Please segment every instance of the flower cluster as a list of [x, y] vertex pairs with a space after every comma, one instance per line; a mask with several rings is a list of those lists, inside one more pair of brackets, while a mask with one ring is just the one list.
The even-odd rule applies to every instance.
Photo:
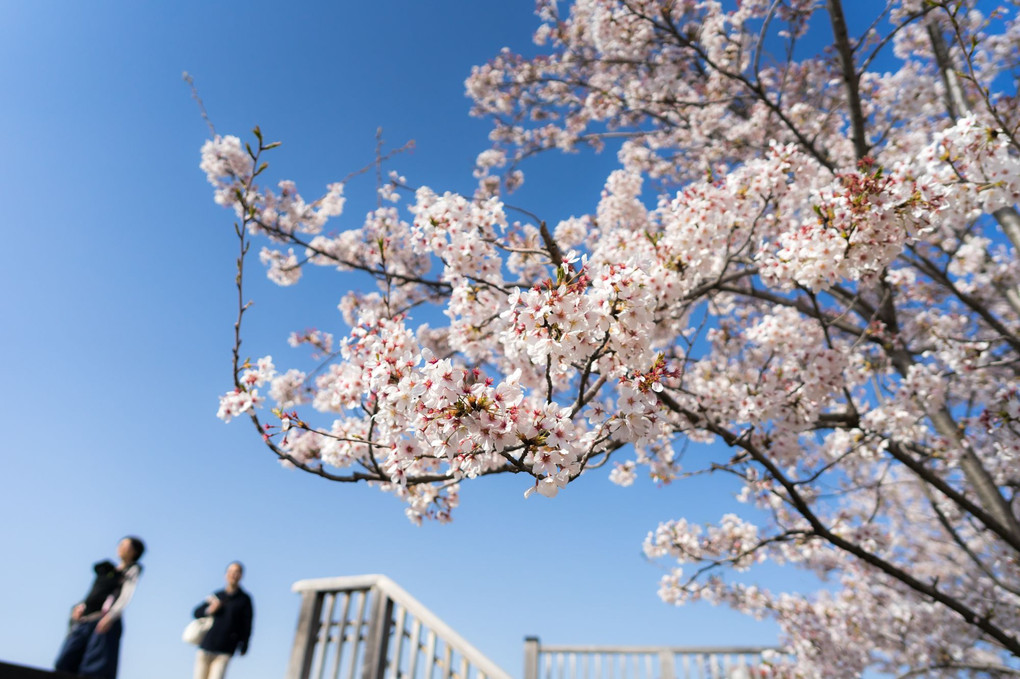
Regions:
[[[1016, 673], [1020, 656], [1020, 526], [1016, 500], [1020, 486], [1020, 257], [1020, 115], [1015, 96], [999, 91], [1020, 43], [1020, 20], [1002, 14], [983, 15], [974, 2], [893, 2], [865, 34], [847, 37], [839, 3], [745, 1], [575, 0], [563, 16], [554, 2], [541, 0], [535, 41], [544, 53], [531, 59], [506, 50], [473, 71], [466, 85], [476, 114], [493, 119], [492, 146], [477, 156], [473, 197], [419, 187], [407, 206], [397, 200], [407, 181], [397, 174], [377, 192], [387, 203], [350, 228], [326, 234], [325, 223], [343, 212], [343, 185], [331, 183], [318, 200], [306, 201], [289, 180], [265, 188], [262, 137], [254, 150], [233, 136], [217, 137], [202, 148], [202, 163], [218, 203], [234, 210], [241, 238], [266, 242], [258, 256], [275, 284], [296, 285], [304, 265], [330, 267], [346, 277], [339, 308], [347, 327], [336, 335], [312, 329], [291, 336], [291, 345], [311, 348], [314, 362], [277, 373], [269, 358], [235, 366], [235, 387], [221, 398], [219, 417], [251, 416], [284, 462], [343, 481], [367, 481], [405, 500], [409, 518], [450, 520], [462, 483], [496, 473], [520, 474], [525, 495], [553, 497], [590, 470], [605, 466], [616, 485], [637, 486], [644, 472], [658, 483], [720, 471], [737, 479], [742, 510], [701, 527], [681, 518], [661, 524], [646, 540], [647, 555], [674, 564], [659, 589], [667, 603], [706, 600], [780, 622], [788, 652], [768, 659], [771, 675], [854, 677], [871, 670], [900, 674]], [[509, 220], [500, 192], [521, 184], [520, 164], [541, 150], [615, 145], [620, 160], [588, 212], [554, 224]], [[830, 582], [815, 592], [771, 592], [753, 582], [755, 566], [766, 561], [802, 569]], [[681, 443], [723, 441], [703, 468], [681, 470]], [[829, 54], [806, 55], [797, 39], [820, 29], [836, 43]]]

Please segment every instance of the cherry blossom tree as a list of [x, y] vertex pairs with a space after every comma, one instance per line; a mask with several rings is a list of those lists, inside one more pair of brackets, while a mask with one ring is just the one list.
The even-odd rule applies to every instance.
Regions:
[[[358, 224], [327, 233], [326, 222], [342, 213], [344, 181], [307, 202], [292, 183], [260, 184], [271, 143], [219, 135], [204, 145], [202, 163], [219, 203], [234, 210], [240, 247], [233, 389], [221, 399], [219, 416], [251, 418], [269, 449], [288, 464], [337, 482], [369, 482], [406, 500], [409, 518], [449, 520], [462, 482], [493, 474], [518, 474], [526, 492], [550, 497], [600, 466], [624, 486], [643, 471], [664, 482], [705, 473], [733, 475], [747, 516], [725, 515], [708, 528], [673, 519], [649, 533], [645, 553], [672, 565], [659, 590], [667, 603], [706, 600], [779, 621], [788, 653], [769, 660], [768, 673], [785, 676], [858, 676], [867, 669], [905, 676], [999, 676], [1020, 674], [1020, 399], [1017, 388], [1020, 365], [1020, 159], [1018, 79], [1020, 32], [1016, 3], [1001, 11], [967, 0], [903, 0], [855, 4], [852, 22], [840, 0], [576, 0], [567, 8], [538, 0], [537, 58], [504, 51], [467, 78], [474, 114], [492, 120], [492, 146], [477, 157], [478, 189], [472, 197], [410, 187], [396, 175], [379, 188], [382, 205]], [[270, 357], [247, 361], [240, 352], [245, 256], [256, 241], [271, 281], [293, 286], [307, 266], [331, 267], [352, 282], [375, 281], [342, 297], [343, 338], [318, 329], [291, 334], [291, 345], [308, 347], [319, 361], [315, 370], [278, 369]], [[616, 148], [619, 162], [590, 213], [552, 225], [508, 207], [525, 161], [543, 151]], [[829, 581], [812, 595], [767, 591], [736, 574], [764, 561], [791, 564]], [[683, 469], [683, 445], [715, 440], [728, 444], [706, 469]]]

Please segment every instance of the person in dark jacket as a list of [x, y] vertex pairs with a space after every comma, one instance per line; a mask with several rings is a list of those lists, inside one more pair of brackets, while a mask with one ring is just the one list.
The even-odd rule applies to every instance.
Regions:
[[73, 607], [71, 614], [71, 627], [54, 663], [57, 670], [86, 677], [115, 679], [119, 660], [119, 645], [123, 627], [121, 619], [122, 613], [132, 597], [142, 570], [138, 562], [146, 547], [138, 537], [124, 537], [117, 545], [118, 564], [105, 560], [94, 564], [95, 579], [85, 599]]
[[194, 609], [194, 618], [213, 616], [213, 623], [200, 644], [195, 663], [194, 679], [223, 679], [228, 662], [237, 650], [242, 656], [247, 652], [253, 621], [253, 607], [251, 597], [239, 586], [243, 573], [243, 565], [236, 561], [228, 565], [225, 576], [226, 587], [212, 595]]

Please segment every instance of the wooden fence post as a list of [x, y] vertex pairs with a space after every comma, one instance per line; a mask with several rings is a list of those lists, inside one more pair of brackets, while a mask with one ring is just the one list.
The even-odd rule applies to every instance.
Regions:
[[674, 655], [669, 649], [663, 649], [660, 653], [659, 661], [660, 667], [660, 679], [673, 679], [676, 677]]
[[362, 679], [382, 679], [386, 668], [390, 634], [393, 612], [393, 601], [380, 587], [373, 587], [374, 599], [363, 661], [363, 668]]
[[539, 675], [539, 658], [540, 642], [538, 637], [532, 636], [524, 638], [524, 671], [523, 675], [524, 679], [538, 679]]
[[287, 679], [307, 679], [313, 659], [316, 641], [319, 630], [322, 600], [321, 592], [307, 590], [302, 592], [302, 601], [291, 656], [286, 675]]

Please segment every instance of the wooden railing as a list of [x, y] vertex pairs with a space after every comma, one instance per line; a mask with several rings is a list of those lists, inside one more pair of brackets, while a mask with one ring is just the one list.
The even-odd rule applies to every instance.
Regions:
[[542, 645], [537, 637], [525, 638], [525, 666], [524, 679], [754, 679], [769, 676], [765, 654], [778, 649], [767, 647], [686, 647]]
[[509, 675], [490, 661], [431, 612], [392, 581], [381, 574], [298, 581], [292, 589], [302, 595], [298, 626], [287, 675], [288, 679], [464, 679], [510, 679]]
[[[292, 588], [303, 597], [288, 673], [287, 679], [506, 679], [511, 678], [394, 582], [381, 574], [298, 581]], [[766, 647], [691, 647], [542, 645], [537, 637], [525, 638], [524, 679], [756, 679], [769, 676], [767, 654], [778, 649]]]
[[4, 679], [79, 679], [76, 675], [54, 670], [36, 668], [12, 664], [0, 661], [0, 676]]

